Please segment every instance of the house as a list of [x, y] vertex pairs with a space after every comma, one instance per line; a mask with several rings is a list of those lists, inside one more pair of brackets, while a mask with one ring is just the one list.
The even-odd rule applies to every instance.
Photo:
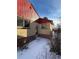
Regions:
[[31, 23], [37, 19], [39, 18], [39, 16], [32, 4], [28, 1], [30, 0], [17, 0], [17, 34], [18, 38], [23, 37], [27, 37], [27, 29], [30, 28], [30, 23]]
[[[36, 38], [33, 36], [29, 37], [31, 36], [29, 35], [28, 34], [30, 30], [30, 24], [35, 21], [35, 20], [39, 18], [39, 16], [34, 7], [29, 1], [30, 0], [17, 0], [17, 47], [21, 47], [20, 48], [24, 46], [24, 44], [25, 44], [31, 41], [31, 38], [34, 39]], [[29, 41], [29, 39], [30, 39], [30, 40]]]
[[49, 19], [45, 17], [43, 18], [39, 18], [30, 24], [30, 30], [28, 30], [28, 35], [31, 36], [36, 35], [47, 38], [51, 38], [52, 36], [52, 30], [54, 25], [52, 20], [47, 20]]

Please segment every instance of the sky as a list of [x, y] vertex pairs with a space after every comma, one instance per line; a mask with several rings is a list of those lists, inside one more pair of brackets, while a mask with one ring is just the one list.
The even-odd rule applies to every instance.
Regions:
[[59, 20], [61, 17], [61, 0], [30, 0], [30, 1], [33, 5], [37, 12], [40, 16], [41, 17], [49, 17], [47, 18], [52, 19]]

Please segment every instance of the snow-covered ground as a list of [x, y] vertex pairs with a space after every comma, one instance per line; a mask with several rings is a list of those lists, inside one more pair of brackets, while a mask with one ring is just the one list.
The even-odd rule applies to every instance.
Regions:
[[38, 37], [38, 38], [30, 43], [29, 42], [28, 49], [24, 49], [23, 51], [17, 51], [17, 59], [61, 59], [60, 56], [59, 56], [54, 53], [52, 53], [48, 50], [50, 50], [50, 43], [49, 45], [50, 41], [47, 39]]

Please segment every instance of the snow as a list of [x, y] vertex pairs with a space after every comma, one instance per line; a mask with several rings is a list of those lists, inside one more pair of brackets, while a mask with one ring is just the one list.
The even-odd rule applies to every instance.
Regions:
[[24, 49], [23, 51], [17, 51], [17, 59], [60, 59], [60, 56], [59, 56], [54, 53], [52, 53], [48, 50], [50, 50], [50, 43], [49, 45], [50, 41], [48, 39], [37, 37], [39, 38], [35, 38], [37, 39], [35, 40], [30, 43], [29, 42], [28, 49]]

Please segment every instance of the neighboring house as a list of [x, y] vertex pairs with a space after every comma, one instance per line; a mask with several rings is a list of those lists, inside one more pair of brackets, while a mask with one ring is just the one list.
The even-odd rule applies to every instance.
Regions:
[[40, 18], [36, 20], [30, 24], [30, 30], [28, 31], [28, 35], [31, 36], [36, 35], [44, 37], [49, 38], [52, 36], [52, 30], [54, 25], [52, 20], [48, 20], [45, 16], [45, 18]]

